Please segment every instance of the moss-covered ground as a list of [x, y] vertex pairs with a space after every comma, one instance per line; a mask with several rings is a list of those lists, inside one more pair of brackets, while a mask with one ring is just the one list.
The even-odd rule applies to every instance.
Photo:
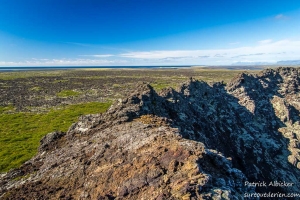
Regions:
[[60, 97], [65, 98], [63, 97], [77, 96], [81, 93], [73, 90], [64, 90], [59, 92], [58, 91], [57, 96]]
[[6, 107], [0, 107], [1, 114], [0, 115], [0, 172], [6, 171], [12, 168], [16, 168], [36, 154], [39, 144], [40, 139], [46, 134], [57, 130], [66, 131], [72, 123], [76, 122], [80, 115], [104, 112], [110, 105], [110, 103], [89, 102], [91, 103], [87, 103], [67, 106], [53, 109], [46, 113], [28, 113], [24, 112], [12, 113], [7, 113], [7, 111], [14, 109], [10, 106]]

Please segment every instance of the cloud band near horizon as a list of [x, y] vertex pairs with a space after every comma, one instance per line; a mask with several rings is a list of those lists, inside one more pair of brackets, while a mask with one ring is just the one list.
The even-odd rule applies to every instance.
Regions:
[[300, 40], [287, 40], [273, 41], [269, 39], [257, 41], [258, 45], [224, 49], [213, 49], [191, 50], [166, 50], [154, 51], [135, 51], [124, 53], [114, 54], [106, 54], [80, 55], [78, 56], [93, 57], [96, 59], [86, 59], [78, 58], [68, 59], [64, 58], [60, 59], [41, 59], [33, 58], [18, 62], [0, 61], [0, 66], [85, 66], [92, 65], [98, 66], [128, 65], [136, 65], [137, 62], [140, 65], [179, 65], [183, 64], [206, 65], [214, 64], [221, 65], [225, 65], [232, 64], [236, 62], [276, 62], [282, 60], [300, 60]]

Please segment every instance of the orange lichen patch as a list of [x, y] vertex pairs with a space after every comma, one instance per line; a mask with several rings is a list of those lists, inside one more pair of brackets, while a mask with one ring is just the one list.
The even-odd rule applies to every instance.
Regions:
[[156, 115], [149, 114], [147, 115], [143, 115], [136, 119], [136, 121], [140, 121], [141, 122], [144, 124], [149, 124], [157, 126], [162, 126], [167, 125], [167, 120], [165, 118], [154, 116]]

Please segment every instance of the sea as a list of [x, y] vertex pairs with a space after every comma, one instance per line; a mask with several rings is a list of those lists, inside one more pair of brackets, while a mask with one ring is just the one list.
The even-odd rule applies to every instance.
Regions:
[[186, 65], [182, 66], [38, 66], [14, 67], [0, 67], [0, 72], [15, 71], [26, 71], [39, 70], [37, 71], [44, 70], [58, 70], [85, 69], [124, 69], [122, 68], [129, 69], [171, 69], [184, 68], [188, 68], [193, 67], [190, 65]]

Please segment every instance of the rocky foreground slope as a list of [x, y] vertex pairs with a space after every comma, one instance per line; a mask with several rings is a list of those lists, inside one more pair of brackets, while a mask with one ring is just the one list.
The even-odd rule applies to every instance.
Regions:
[[[82, 116], [78, 122], [72, 125], [66, 133], [58, 132], [50, 133], [42, 139], [38, 154], [19, 168], [0, 176], [0, 199], [164, 199], [244, 199], [246, 194], [257, 192], [295, 193], [300, 191], [300, 78], [300, 69], [294, 68], [265, 69], [259, 75], [251, 75], [243, 73], [236, 77], [226, 86], [220, 83], [210, 84], [191, 79], [183, 84], [176, 90], [171, 88], [164, 90], [158, 94], [148, 84], [139, 84], [135, 92], [117, 102], [104, 114]], [[253, 187], [245, 182], [261, 183], [266, 182], [268, 187]], [[277, 182], [290, 183], [290, 186], [277, 186], [267, 184]]]

